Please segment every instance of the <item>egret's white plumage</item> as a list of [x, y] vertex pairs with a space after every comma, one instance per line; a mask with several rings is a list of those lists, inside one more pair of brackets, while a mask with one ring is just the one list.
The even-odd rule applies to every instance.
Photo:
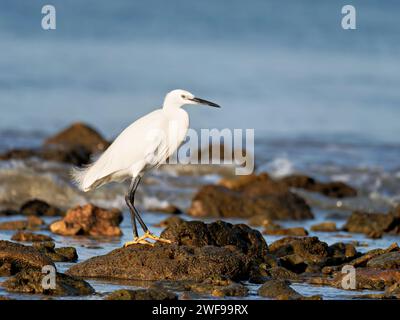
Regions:
[[195, 97], [189, 92], [182, 90], [174, 90], [166, 95], [164, 102], [163, 107], [148, 114], [134, 122], [121, 133], [104, 153], [92, 164], [82, 169], [77, 169], [73, 172], [73, 176], [79, 187], [84, 191], [89, 191], [113, 181], [122, 181], [128, 178], [134, 178], [141, 175], [146, 171], [163, 163], [169, 156], [173, 154], [184, 140], [189, 126], [189, 118], [187, 112], [180, 108], [186, 104], [206, 104], [217, 107], [218, 105]]

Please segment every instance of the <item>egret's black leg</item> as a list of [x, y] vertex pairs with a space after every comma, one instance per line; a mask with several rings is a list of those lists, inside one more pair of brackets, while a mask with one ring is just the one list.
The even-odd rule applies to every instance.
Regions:
[[131, 184], [130, 187], [128, 194], [125, 196], [125, 200], [130, 212], [131, 217], [131, 221], [133, 228], [133, 234], [135, 239], [138, 238], [138, 233], [135, 215], [136, 215], [135, 210], [131, 202], [131, 198], [130, 197], [132, 190], [136, 189], [137, 187], [137, 179], [133, 179]]
[[140, 182], [141, 179], [140, 175], [133, 180], [131, 188], [129, 193], [129, 197], [130, 203], [132, 207], [136, 217], [144, 232], [146, 233], [148, 232], [148, 228], [142, 219], [138, 211], [134, 205], [134, 199], [135, 193]]

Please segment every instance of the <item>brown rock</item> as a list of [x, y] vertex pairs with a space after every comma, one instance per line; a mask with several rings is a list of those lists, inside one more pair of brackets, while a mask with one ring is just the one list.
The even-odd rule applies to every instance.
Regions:
[[248, 290], [244, 285], [237, 283], [233, 283], [229, 285], [217, 288], [214, 289], [211, 293], [212, 296], [219, 297], [226, 297], [228, 296], [233, 297], [244, 297], [248, 295]]
[[153, 207], [146, 209], [150, 212], [156, 212], [172, 214], [181, 214], [183, 213], [182, 210], [175, 206], [171, 204], [168, 205], [164, 207]]
[[350, 186], [342, 182], [331, 182], [325, 183], [319, 182], [312, 178], [304, 175], [292, 175], [286, 177], [282, 179], [282, 182], [289, 187], [305, 189], [313, 192], [317, 192], [329, 197], [338, 198], [353, 197], [357, 195], [357, 191]]
[[287, 190], [279, 194], [278, 189], [269, 188], [269, 181], [264, 186], [260, 183], [256, 185], [252, 185], [241, 191], [236, 191], [220, 186], [207, 185], [202, 187], [194, 197], [188, 212], [190, 215], [200, 217], [210, 216], [217, 217], [240, 217], [247, 218], [258, 215], [263, 215], [269, 219], [292, 219], [296, 220], [313, 218], [310, 208], [302, 198]]
[[358, 211], [352, 213], [348, 220], [343, 228], [345, 231], [357, 233], [372, 234], [372, 232], [378, 233], [389, 232], [393, 229], [400, 224], [400, 220], [395, 218], [393, 215], [390, 214], [372, 213], [356, 212]]
[[307, 230], [301, 227], [292, 227], [294, 228], [272, 229], [268, 229], [268, 228], [263, 231], [264, 234], [271, 235], [281, 235], [300, 236], [307, 236], [308, 234]]
[[174, 225], [179, 224], [186, 221], [181, 218], [177, 216], [172, 216], [162, 221], [156, 225], [154, 226], [159, 227], [165, 228]]
[[221, 247], [209, 246], [201, 247], [179, 246], [175, 244], [168, 245], [156, 243], [154, 247], [146, 245], [136, 245], [114, 250], [106, 255], [95, 257], [73, 266], [67, 272], [67, 274], [82, 277], [95, 277], [121, 279], [146, 280], [188, 280], [201, 281], [213, 277], [225, 277], [229, 279], [242, 279], [248, 277], [249, 267], [249, 261], [245, 256], [236, 250], [232, 250], [226, 247]]
[[8, 221], [0, 223], [0, 230], [36, 230], [38, 229], [45, 224], [43, 220], [39, 218], [34, 216], [31, 216], [26, 220]]
[[235, 225], [221, 221], [214, 222], [209, 224], [204, 223], [200, 221], [184, 221], [180, 223], [171, 225], [161, 233], [161, 237], [168, 239], [179, 245], [201, 247], [210, 245], [219, 247], [230, 246], [234, 247], [244, 254], [254, 259], [263, 260], [268, 250], [267, 244], [259, 231], [253, 229], [243, 224], [239, 224]]
[[384, 249], [374, 249], [369, 251], [365, 253], [361, 256], [355, 259], [348, 263], [356, 267], [365, 267], [370, 260], [381, 255], [391, 252], [399, 251], [400, 249], [397, 244], [398, 243], [392, 243], [388, 248]]
[[284, 280], [270, 280], [266, 282], [259, 288], [258, 293], [260, 296], [279, 300], [294, 300], [315, 299], [319, 300], [322, 298], [318, 296], [309, 297], [305, 297], [300, 294], [289, 286], [289, 282]]
[[83, 280], [79, 279], [60, 273], [56, 273], [56, 289], [47, 289], [42, 285], [43, 277], [47, 275], [38, 270], [31, 270], [24, 270], [20, 272], [13, 277], [5, 281], [2, 285], [7, 291], [35, 294], [37, 294], [67, 296], [89, 295], [94, 293], [94, 289], [89, 284]]
[[75, 262], [78, 260], [78, 256], [75, 248], [71, 247], [67, 247], [55, 248], [55, 243], [53, 242], [43, 242], [39, 243], [34, 243], [33, 246], [34, 247], [42, 253], [48, 257], [54, 262]]
[[30, 232], [23, 231], [19, 231], [12, 236], [11, 240], [15, 241], [28, 242], [37, 242], [52, 241], [54, 240], [50, 237], [42, 234], [37, 234]]
[[338, 231], [336, 225], [336, 223], [332, 222], [321, 222], [323, 223], [316, 224], [311, 226], [311, 230], [317, 232], [334, 232]]
[[367, 262], [367, 267], [381, 269], [400, 269], [400, 251], [393, 251], [395, 252], [390, 252], [382, 254], [371, 259]]
[[55, 222], [50, 225], [50, 229], [52, 232], [66, 236], [80, 235], [101, 236], [120, 236], [122, 232], [119, 226], [122, 220], [122, 213], [117, 209], [109, 210], [103, 209], [90, 204], [83, 206], [79, 206], [68, 211], [63, 219]]
[[35, 248], [7, 241], [0, 240], [0, 275], [5, 276], [16, 274], [19, 271], [32, 268], [41, 269], [43, 266], [50, 265], [54, 266], [53, 262], [46, 256], [37, 250]]
[[301, 273], [311, 266], [324, 266], [329, 260], [329, 250], [328, 245], [324, 242], [319, 241], [317, 237], [286, 237], [272, 243], [269, 247], [271, 254], [277, 256], [282, 266], [297, 273]]
[[99, 133], [89, 126], [85, 124], [81, 123], [74, 123], [74, 124], [53, 136], [47, 139], [44, 144], [47, 145], [61, 145], [69, 148], [78, 146], [84, 148], [92, 153], [103, 151], [109, 146], [109, 142], [104, 139]]

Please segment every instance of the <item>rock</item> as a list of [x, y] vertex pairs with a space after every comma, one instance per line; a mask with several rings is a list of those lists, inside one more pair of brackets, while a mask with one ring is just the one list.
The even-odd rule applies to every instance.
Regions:
[[278, 257], [282, 266], [297, 273], [301, 273], [311, 266], [324, 266], [329, 260], [329, 250], [328, 245], [324, 242], [319, 241], [317, 237], [286, 237], [272, 243], [269, 247], [270, 253]]
[[85, 124], [77, 122], [73, 124], [69, 127], [65, 129], [53, 136], [48, 138], [44, 143], [44, 145], [52, 145], [63, 146], [68, 148], [80, 146], [88, 150], [92, 153], [103, 151], [110, 145], [99, 133], [89, 126]]
[[0, 210], [0, 217], [18, 215], [19, 213], [18, 211], [11, 209], [2, 209], [4, 210]]
[[391, 252], [395, 252], [400, 250], [400, 249], [397, 244], [398, 243], [392, 243], [388, 248], [384, 249], [374, 249], [369, 251], [365, 253], [361, 256], [349, 262], [349, 264], [355, 267], [365, 267], [370, 260], [381, 255]]
[[233, 297], [244, 297], [248, 295], [248, 289], [244, 286], [241, 284], [237, 283], [233, 283], [229, 285], [224, 287], [216, 288], [211, 292], [211, 295], [217, 297], [224, 297], [228, 296]]
[[298, 280], [299, 278], [298, 274], [295, 273], [283, 267], [277, 266], [275, 267], [273, 267], [267, 270], [268, 275], [272, 278], [274, 279], [285, 280]]
[[289, 286], [289, 282], [282, 280], [270, 280], [266, 282], [259, 288], [258, 293], [260, 296], [274, 299], [283, 300], [296, 300], [311, 299], [319, 300], [322, 299], [318, 296], [309, 297], [305, 297], [300, 294]]
[[67, 148], [60, 146], [58, 147], [44, 147], [40, 149], [15, 149], [8, 151], [4, 154], [0, 154], [0, 160], [10, 160], [17, 159], [19, 160], [33, 158], [37, 158], [49, 161], [61, 162], [71, 164], [78, 166], [89, 163], [91, 159], [91, 153], [86, 149], [82, 147]]
[[33, 247], [26, 246], [8, 241], [0, 240], [0, 276], [7, 276], [15, 274], [22, 270], [29, 269], [40, 269], [44, 266], [49, 265], [54, 266], [52, 260]]
[[202, 247], [180, 246], [174, 244], [168, 245], [156, 243], [154, 247], [146, 245], [135, 245], [124, 248], [116, 249], [105, 255], [95, 257], [73, 266], [67, 272], [67, 274], [82, 277], [96, 277], [120, 279], [147, 280], [189, 280], [200, 281], [213, 277], [225, 277], [229, 279], [238, 280], [248, 277], [249, 269], [249, 262], [247, 257], [236, 250], [226, 247], [206, 246]]
[[54, 262], [75, 262], [78, 260], [78, 256], [75, 248], [71, 247], [67, 247], [55, 248], [55, 243], [53, 242], [43, 242], [41, 243], [34, 243], [33, 246], [34, 247], [42, 253], [46, 255], [48, 257]]
[[254, 260], [255, 259], [262, 261], [269, 250], [267, 244], [259, 231], [252, 229], [246, 225], [242, 224], [234, 225], [223, 221], [219, 221], [207, 224], [200, 221], [184, 221], [180, 223], [171, 225], [161, 233], [161, 237], [168, 239], [179, 245], [201, 247], [210, 245], [219, 247], [232, 246], [239, 250], [240, 252]]
[[293, 175], [284, 177], [281, 181], [289, 187], [305, 189], [309, 191], [316, 192], [320, 193], [326, 196], [336, 198], [355, 197], [357, 194], [357, 190], [350, 186], [342, 182], [333, 182], [323, 183], [319, 182], [312, 178], [304, 175]]
[[42, 285], [43, 277], [47, 275], [38, 270], [31, 270], [24, 270], [20, 272], [13, 277], [3, 282], [2, 286], [9, 292], [15, 292], [35, 294], [53, 295], [62, 296], [72, 296], [89, 295], [94, 293], [94, 289], [89, 284], [83, 280], [60, 273], [56, 273], [56, 289], [47, 289]]
[[62, 215], [62, 211], [58, 208], [54, 206], [50, 205], [42, 200], [35, 199], [33, 200], [28, 201], [22, 205], [20, 209], [20, 213], [24, 215], [43, 216], [55, 216]]
[[367, 262], [367, 267], [381, 269], [400, 269], [400, 251], [393, 251], [395, 252], [390, 252], [382, 254], [371, 259]]
[[24, 220], [8, 221], [0, 223], [0, 230], [36, 230], [38, 229], [45, 224], [43, 220], [39, 218], [34, 216], [31, 216]]
[[179, 224], [185, 221], [181, 218], [177, 216], [171, 216], [166, 219], [155, 225], [156, 227], [160, 227], [165, 228], [170, 226]]
[[[387, 287], [391, 286], [396, 283], [400, 282], [400, 270], [392, 270], [394, 269], [383, 270], [371, 268], [356, 268], [356, 290], [365, 290], [363, 289], [372, 290], [383, 290]], [[339, 288], [343, 288], [342, 283], [343, 277], [348, 274], [339, 272], [338, 272], [332, 281], [327, 283]]]
[[99, 236], [120, 236], [122, 232], [119, 226], [122, 220], [122, 212], [116, 209], [108, 210], [97, 207], [91, 204], [88, 204], [84, 206], [79, 206], [68, 211], [63, 219], [55, 222], [50, 225], [50, 230], [54, 233], [66, 236], [80, 235]]
[[386, 287], [385, 292], [385, 296], [390, 297], [397, 298], [395, 299], [400, 299], [400, 283], [398, 282], [390, 286]]
[[262, 232], [265, 234], [270, 235], [281, 235], [300, 236], [307, 236], [308, 234], [307, 230], [301, 227], [292, 227], [294, 228], [272, 229], [266, 229]]
[[[190, 215], [198, 217], [204, 217], [208, 216], [215, 217], [237, 217], [248, 218], [253, 216], [262, 215], [269, 219], [292, 219], [296, 220], [313, 218], [310, 207], [306, 203], [303, 198], [287, 190], [280, 193], [278, 189], [274, 189], [271, 187], [266, 187], [261, 184], [248, 186], [244, 191], [231, 190], [222, 186], [207, 185], [202, 187], [193, 198], [191, 206], [188, 211]], [[269, 181], [265, 184], [269, 186]]]
[[113, 292], [106, 297], [106, 300], [177, 300], [177, 295], [167, 290], [160, 288], [154, 289], [156, 288], [151, 288], [147, 289], [143, 289], [131, 290], [125, 289], [117, 290]]
[[164, 207], [151, 207], [147, 209], [147, 211], [152, 212], [156, 212], [172, 214], [182, 214], [183, 212], [182, 210], [175, 206], [171, 204], [168, 205]]
[[344, 230], [349, 232], [369, 234], [376, 233], [390, 232], [391, 231], [400, 225], [400, 219], [395, 218], [393, 215], [389, 214], [373, 213], [369, 213], [359, 212], [355, 211], [349, 218], [343, 228]]
[[350, 261], [360, 256], [353, 244], [348, 243], [344, 243], [338, 242], [340, 243], [335, 243], [329, 246], [329, 250], [330, 262], [335, 264], [339, 264]]
[[321, 222], [323, 223], [316, 224], [311, 226], [311, 230], [317, 232], [334, 232], [338, 231], [336, 225], [336, 223], [332, 222]]
[[210, 295], [216, 297], [226, 297], [228, 296], [243, 297], [248, 295], [248, 289], [243, 285], [239, 283], [234, 282], [228, 279], [216, 278], [210, 278], [198, 283], [199, 282], [194, 283], [190, 283], [186, 285], [184, 289], [187, 291], [202, 295]]
[[28, 242], [37, 242], [52, 241], [54, 240], [50, 237], [42, 234], [37, 234], [30, 232], [23, 231], [19, 231], [13, 235], [11, 239], [11, 240], [15, 241]]

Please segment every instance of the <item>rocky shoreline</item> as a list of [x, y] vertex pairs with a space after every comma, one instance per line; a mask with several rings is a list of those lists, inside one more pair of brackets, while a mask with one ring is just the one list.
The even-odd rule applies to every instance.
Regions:
[[[14, 202], [8, 197], [1, 198], [0, 229], [10, 235], [10, 241], [0, 239], [0, 277], [4, 278], [0, 287], [4, 293], [30, 294], [42, 297], [79, 296], [115, 300], [160, 299], [194, 299], [200, 297], [249, 297], [249, 286], [256, 286], [256, 298], [301, 300], [310, 299], [323, 299], [322, 295], [304, 295], [293, 289], [293, 284], [316, 285], [353, 291], [372, 290], [381, 292], [370, 295], [362, 291], [357, 298], [400, 299], [400, 250], [396, 242], [400, 232], [400, 205], [385, 213], [354, 211], [345, 217], [345, 224], [340, 228], [333, 219], [316, 222], [307, 228], [302, 222], [315, 220], [315, 209], [299, 190], [338, 200], [357, 197], [359, 192], [353, 187], [342, 182], [323, 182], [305, 175], [296, 174], [277, 179], [264, 172], [240, 177], [224, 176], [219, 182], [198, 185], [187, 209], [170, 204], [158, 208], [154, 206], [148, 211], [161, 212], [169, 217], [160, 223], [162, 237], [171, 240], [172, 244], [138, 245], [97, 252], [95, 247], [91, 256], [81, 260], [75, 247], [59, 246], [57, 239], [89, 239], [101, 243], [105, 240], [121, 242], [123, 214], [119, 209], [102, 207], [88, 201], [69, 183], [68, 189], [60, 189], [75, 195], [58, 202], [57, 197], [30, 197], [28, 190]], [[67, 181], [66, 171], [69, 167], [87, 163], [92, 155], [105, 149], [110, 144], [90, 127], [82, 124], [75, 124], [45, 141], [41, 149], [29, 150], [12, 150], [0, 155], [0, 161], [30, 161], [38, 158], [64, 167], [55, 167], [59, 179]], [[394, 240], [390, 246], [361, 252], [351, 238], [353, 234], [362, 234], [369, 239], [389, 238]], [[43, 266], [53, 266], [56, 271], [56, 289], [42, 289]], [[120, 288], [113, 292], [99, 293], [90, 283], [94, 280], [120, 284]], [[355, 288], [348, 288], [342, 285], [348, 273], [342, 271], [349, 266], [355, 269]], [[329, 244], [316, 235], [339, 233], [350, 238]], [[142, 282], [141, 288], [124, 287], [123, 281]], [[267, 243], [265, 236], [274, 236], [276, 240]], [[239, 219], [242, 223], [231, 223], [224, 220]], [[66, 204], [68, 199], [78, 199], [77, 203]], [[286, 221], [291, 221], [292, 227], [281, 226]], [[60, 263], [66, 263], [63, 268], [59, 270]]]

